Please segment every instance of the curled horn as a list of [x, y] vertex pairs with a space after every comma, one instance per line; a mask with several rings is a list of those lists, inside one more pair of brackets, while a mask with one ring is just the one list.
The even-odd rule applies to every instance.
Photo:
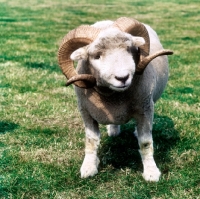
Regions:
[[155, 58], [159, 56], [166, 55], [172, 55], [173, 53], [173, 51], [164, 49], [162, 50], [157, 52], [144, 58], [144, 59], [140, 61], [137, 67], [136, 73], [137, 72], [138, 74], [142, 74], [142, 73], [148, 64]]
[[83, 88], [88, 88], [92, 87], [96, 84], [96, 80], [93, 75], [85, 74], [77, 74], [77, 73], [73, 65], [73, 61], [70, 58], [71, 53], [81, 47], [85, 46], [92, 42], [98, 35], [100, 31], [99, 29], [92, 27], [88, 25], [83, 25], [71, 31], [64, 37], [59, 49], [58, 54], [58, 62], [61, 69], [63, 73], [67, 78], [68, 80], [67, 85], [69, 85], [73, 83], [77, 86]]
[[141, 23], [134, 19], [125, 17], [120, 17], [122, 18], [119, 18], [115, 21], [114, 26], [118, 27], [120, 30], [128, 33], [134, 36], [139, 36], [144, 38], [145, 40], [145, 44], [139, 47], [140, 51], [140, 57], [139, 62], [136, 67], [136, 74], [142, 74], [144, 70], [151, 61], [155, 58], [159, 56], [165, 55], [169, 55], [173, 54], [173, 51], [168, 50], [164, 50], [164, 49], [152, 55], [149, 55], [150, 49], [150, 40], [148, 32], [145, 26]]
[[[73, 61], [70, 58], [71, 53], [75, 51], [75, 50], [79, 48], [87, 45], [94, 41], [98, 35], [101, 30], [88, 25], [83, 25], [71, 31], [64, 37], [59, 49], [58, 54], [58, 62], [61, 69], [63, 73], [68, 79], [67, 86], [73, 83], [77, 86], [83, 88], [90, 88], [96, 85], [96, 80], [93, 75], [87, 74], [77, 74], [77, 73], [73, 65]], [[131, 18], [121, 17], [114, 22], [113, 26], [118, 28], [122, 31], [129, 33], [134, 36], [142, 36], [145, 40], [145, 44], [139, 47], [140, 51], [140, 58], [136, 68], [136, 74], [142, 74], [144, 70], [150, 61], [159, 56], [164, 55], [170, 55], [174, 53], [169, 50], [162, 50], [152, 55], [149, 55], [150, 47], [150, 41], [148, 33], [145, 26], [141, 23], [136, 20]]]

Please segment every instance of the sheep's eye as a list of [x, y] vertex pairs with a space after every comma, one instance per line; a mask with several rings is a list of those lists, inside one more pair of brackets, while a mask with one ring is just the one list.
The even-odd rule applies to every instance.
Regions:
[[100, 53], [99, 53], [95, 55], [94, 58], [95, 59], [100, 59], [101, 55]]

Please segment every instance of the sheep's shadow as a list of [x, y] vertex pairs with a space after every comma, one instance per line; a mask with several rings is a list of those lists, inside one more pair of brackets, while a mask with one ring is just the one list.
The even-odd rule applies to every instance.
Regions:
[[0, 134], [6, 134], [7, 132], [11, 132], [15, 130], [15, 129], [19, 127], [19, 125], [12, 122], [4, 121], [0, 121]]
[[[136, 171], [142, 170], [142, 164], [140, 155], [138, 151], [139, 148], [137, 139], [134, 135], [133, 132], [135, 128], [135, 124], [134, 121], [131, 121], [127, 124], [121, 126], [122, 133], [117, 137], [112, 137], [104, 136], [102, 142], [101, 147], [99, 151], [100, 161], [101, 159], [100, 169], [110, 165], [116, 169], [122, 169], [127, 167], [132, 169]], [[154, 157], [157, 163], [160, 164], [170, 161], [169, 151], [176, 146], [177, 142], [180, 140], [178, 131], [175, 130], [173, 121], [167, 116], [163, 116], [155, 115], [154, 118], [153, 132], [154, 148], [155, 152]], [[166, 167], [164, 170], [168, 170]]]

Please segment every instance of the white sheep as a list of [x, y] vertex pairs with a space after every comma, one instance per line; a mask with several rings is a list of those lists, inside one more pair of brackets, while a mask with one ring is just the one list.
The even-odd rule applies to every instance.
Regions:
[[[67, 85], [72, 84], [76, 84], [75, 89], [78, 100], [78, 106], [84, 122], [86, 136], [85, 157], [81, 169], [81, 177], [84, 178], [97, 174], [99, 161], [97, 156], [97, 152], [100, 141], [100, 133], [98, 124], [107, 124], [108, 136], [117, 136], [120, 132], [120, 124], [127, 123], [131, 118], [135, 119], [137, 126], [135, 133], [137, 135], [143, 166], [143, 176], [146, 181], [158, 181], [161, 173], [157, 167], [153, 157], [152, 125], [154, 112], [154, 104], [161, 95], [166, 85], [168, 78], [168, 60], [166, 55], [174, 53], [169, 50], [164, 50], [154, 30], [150, 27], [141, 23], [136, 20], [131, 18], [122, 17], [114, 21], [106, 21], [98, 22], [91, 26], [85, 25], [77, 28], [71, 31], [65, 36], [59, 49], [58, 56], [59, 64], [65, 76], [69, 79]], [[78, 65], [75, 71], [72, 60], [78, 61]]]

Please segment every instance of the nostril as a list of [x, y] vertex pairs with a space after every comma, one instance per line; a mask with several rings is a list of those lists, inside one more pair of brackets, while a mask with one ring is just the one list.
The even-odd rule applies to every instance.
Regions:
[[129, 73], [128, 75], [122, 77], [116, 76], [115, 77], [117, 80], [123, 82], [124, 84], [129, 77]]

